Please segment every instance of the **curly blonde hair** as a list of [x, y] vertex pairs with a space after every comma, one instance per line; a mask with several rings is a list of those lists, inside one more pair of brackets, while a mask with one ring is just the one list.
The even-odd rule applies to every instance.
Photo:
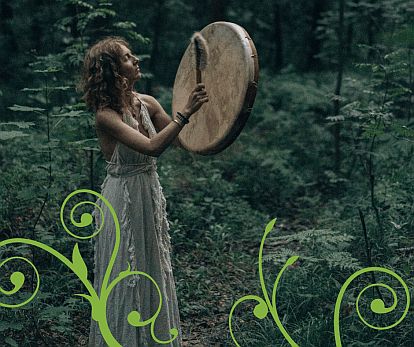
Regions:
[[80, 88], [84, 93], [83, 98], [88, 108], [94, 112], [105, 107], [109, 107], [120, 113], [125, 108], [130, 97], [128, 91], [128, 79], [119, 73], [119, 68], [121, 60], [121, 45], [131, 48], [127, 41], [120, 37], [112, 36], [103, 39], [94, 44], [88, 51], [85, 57]]

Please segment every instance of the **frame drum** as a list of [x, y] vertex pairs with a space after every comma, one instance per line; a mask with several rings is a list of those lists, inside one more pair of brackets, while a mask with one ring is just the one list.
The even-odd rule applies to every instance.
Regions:
[[[250, 114], [256, 94], [259, 71], [257, 53], [253, 42], [248, 34], [241, 26], [228, 22], [215, 22], [207, 26], [200, 32], [206, 41], [209, 48], [209, 55], [206, 68], [202, 72], [202, 81], [209, 96], [209, 102], [203, 104], [199, 111], [192, 115], [189, 124], [184, 127], [179, 136], [180, 141], [185, 150], [204, 155], [215, 154], [223, 150], [231, 144], [241, 132]], [[194, 45], [190, 43], [183, 56], [176, 75], [173, 91], [173, 114], [184, 109], [190, 94], [196, 85], [196, 75]]]

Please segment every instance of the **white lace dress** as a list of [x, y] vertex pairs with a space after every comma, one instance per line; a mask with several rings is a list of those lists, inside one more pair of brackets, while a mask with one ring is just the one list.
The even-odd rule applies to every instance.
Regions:
[[[170, 258], [171, 247], [165, 200], [156, 169], [156, 159], [133, 150], [118, 142], [111, 159], [107, 166], [107, 175], [102, 185], [101, 194], [110, 202], [118, 216], [121, 228], [121, 240], [117, 258], [111, 275], [110, 282], [121, 272], [127, 269], [129, 261], [132, 270], [147, 272], [157, 283], [162, 293], [162, 308], [155, 324], [155, 335], [161, 340], [169, 340], [171, 336], [169, 330], [176, 327], [179, 336], [170, 344], [158, 344], [151, 338], [150, 325], [143, 327], [132, 327], [126, 319], [131, 311], [138, 311], [141, 315], [142, 320], [150, 319], [158, 309], [159, 299], [155, 286], [143, 276], [131, 276], [118, 283], [112, 291], [107, 301], [107, 319], [111, 332], [120, 344], [125, 347], [160, 346], [182, 346], [179, 312], [174, 280]], [[100, 220], [99, 213], [95, 210], [95, 221], [98, 228], [104, 222], [104, 228], [95, 238], [95, 254], [94, 287], [99, 296], [101, 284], [115, 243], [115, 227], [108, 209], [99, 199], [97, 203], [103, 209], [105, 221]], [[95, 321], [91, 320], [89, 347], [107, 346]], [[151, 138], [157, 133], [151, 121], [147, 108], [141, 102], [141, 112], [142, 124]], [[122, 118], [125, 123], [138, 130], [137, 120], [127, 112]]]

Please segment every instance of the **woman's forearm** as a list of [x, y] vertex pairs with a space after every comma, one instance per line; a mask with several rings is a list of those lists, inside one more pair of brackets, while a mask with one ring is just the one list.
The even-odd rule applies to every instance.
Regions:
[[150, 155], [157, 157], [163, 153], [166, 148], [176, 140], [178, 135], [184, 126], [179, 125], [176, 121], [171, 121], [164, 129], [155, 135], [150, 141], [150, 149], [151, 147]]

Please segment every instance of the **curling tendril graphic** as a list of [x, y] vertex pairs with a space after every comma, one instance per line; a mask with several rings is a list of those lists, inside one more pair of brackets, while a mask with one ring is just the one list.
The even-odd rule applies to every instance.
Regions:
[[[334, 313], [334, 329], [335, 343], [336, 347], [342, 347], [340, 331], [340, 309], [342, 301], [346, 291], [353, 280], [362, 275], [371, 272], [382, 272], [395, 278], [402, 286], [405, 292], [406, 304], [403, 312], [397, 321], [392, 324], [385, 326], [376, 326], [368, 322], [362, 315], [359, 306], [359, 301], [366, 290], [375, 287], [380, 287], [384, 288], [390, 292], [394, 301], [391, 306], [387, 307], [382, 299], [375, 299], [371, 301], [370, 310], [376, 314], [386, 314], [396, 310], [398, 302], [397, 294], [393, 288], [386, 284], [382, 283], [378, 283], [370, 284], [361, 290], [356, 299], [356, 311], [359, 318], [365, 325], [372, 329], [379, 330], [387, 330], [395, 327], [403, 321], [407, 314], [410, 306], [410, 295], [408, 287], [401, 277], [394, 272], [388, 269], [380, 267], [367, 267], [356, 272], [348, 278], [341, 288], [336, 301]], [[247, 295], [237, 300], [232, 307], [229, 316], [229, 328], [231, 337], [236, 346], [241, 347], [234, 335], [232, 328], [232, 319], [235, 308], [241, 303], [248, 300], [254, 300], [258, 302], [253, 311], [256, 318], [260, 319], [264, 319], [270, 311], [275, 322], [280, 331], [291, 346], [297, 347], [298, 345], [289, 335], [283, 326], [278, 315], [276, 304], [276, 295], [277, 289], [280, 279], [287, 267], [294, 264], [299, 257], [295, 256], [290, 257], [280, 271], [274, 283], [272, 294], [272, 301], [270, 302], [268, 294], [265, 285], [262, 266], [262, 258], [264, 243], [267, 236], [275, 225], [276, 219], [272, 219], [267, 225], [261, 241], [259, 253], [259, 276], [264, 299], [255, 295]]]
[[394, 272], [388, 269], [380, 267], [367, 267], [356, 272], [348, 278], [342, 287], [336, 301], [334, 315], [334, 324], [335, 342], [337, 347], [341, 347], [342, 345], [340, 333], [340, 308], [345, 293], [351, 282], [359, 276], [366, 273], [373, 272], [380, 272], [385, 273], [393, 277], [401, 284], [404, 289], [406, 298], [406, 306], [400, 318], [392, 324], [383, 327], [370, 324], [361, 314], [359, 306], [359, 302], [364, 292], [369, 289], [375, 287], [382, 287], [388, 290], [392, 294], [393, 300], [393, 304], [389, 307], [385, 307], [385, 304], [382, 299], [374, 299], [371, 303], [370, 308], [373, 313], [378, 314], [386, 314], [392, 312], [397, 306], [398, 302], [397, 295], [394, 289], [387, 285], [382, 283], [375, 283], [367, 286], [358, 294], [356, 301], [356, 309], [359, 319], [367, 326], [376, 330], [386, 330], [394, 327], [401, 323], [407, 314], [410, 306], [410, 295], [408, 287], [401, 277]]
[[[91, 205], [96, 207], [101, 217], [102, 222], [99, 228], [92, 235], [84, 236], [80, 236], [70, 231], [64, 220], [64, 214], [65, 206], [72, 197], [78, 194], [91, 194], [101, 200], [108, 209], [113, 219], [115, 227], [115, 243], [108, 266], [105, 273], [99, 297], [88, 278], [88, 269], [80, 253], [78, 243], [73, 248], [71, 260], [52, 248], [40, 242], [29, 239], [21, 238], [14, 238], [5, 240], [0, 242], [0, 247], [16, 244], [24, 244], [34, 246], [43, 250], [49, 253], [58, 259], [70, 269], [80, 280], [84, 285], [89, 294], [74, 294], [85, 298], [90, 302], [92, 309], [92, 318], [98, 322], [99, 328], [106, 343], [110, 346], [121, 347], [121, 345], [111, 333], [106, 317], [107, 303], [108, 298], [113, 288], [120, 282], [126, 278], [133, 275], [137, 275], [145, 277], [155, 286], [159, 297], [159, 304], [156, 312], [150, 318], [143, 321], [139, 312], [133, 311], [128, 314], [127, 320], [130, 325], [136, 327], [142, 327], [150, 325], [151, 335], [154, 341], [160, 344], [167, 344], [172, 342], [178, 335], [178, 330], [173, 327], [169, 332], [172, 337], [168, 340], [160, 340], [155, 336], [154, 325], [162, 307], [162, 297], [160, 289], [156, 282], [151, 276], [144, 272], [140, 271], [132, 271], [128, 262], [128, 269], [119, 273], [115, 279], [109, 283], [110, 277], [117, 255], [120, 245], [120, 225], [116, 214], [113, 208], [107, 199], [97, 192], [87, 189], [81, 189], [73, 192], [68, 195], [62, 204], [60, 212], [60, 219], [63, 227], [67, 233], [76, 238], [84, 240], [92, 238], [99, 234], [103, 227], [104, 223], [104, 214], [102, 208], [96, 203], [89, 201], [82, 201], [78, 203], [71, 209], [70, 216], [70, 220], [73, 225], [79, 228], [87, 227], [93, 223], [93, 216], [89, 213], [83, 213], [79, 221], [74, 220], [74, 214], [77, 208], [83, 205]], [[34, 291], [30, 297], [21, 303], [11, 304], [0, 302], [0, 307], [13, 308], [19, 308], [31, 302], [35, 297], [39, 289], [40, 283], [40, 277], [38, 271], [33, 263], [24, 257], [14, 256], [0, 262], [0, 268], [8, 262], [17, 260], [25, 262], [31, 266], [35, 273], [36, 279], [36, 286]], [[25, 281], [25, 277], [23, 273], [19, 271], [14, 271], [10, 277], [10, 282], [15, 286], [10, 290], [5, 290], [0, 285], [0, 294], [7, 296], [11, 296], [19, 291], [23, 286]]]
[[229, 316], [229, 324], [230, 334], [234, 343], [239, 347], [240, 346], [235, 337], [232, 328], [232, 318], [235, 308], [241, 303], [248, 300], [254, 300], [258, 302], [253, 311], [254, 315], [259, 319], [264, 319], [270, 311], [271, 314], [277, 326], [290, 345], [297, 347], [298, 345], [290, 336], [282, 324], [279, 317], [276, 306], [276, 291], [282, 275], [288, 266], [293, 265], [299, 257], [295, 256], [290, 257], [280, 271], [275, 281], [272, 292], [272, 303], [270, 301], [265, 284], [263, 273], [262, 265], [263, 249], [265, 240], [267, 236], [273, 228], [277, 219], [273, 219], [266, 225], [265, 232], [262, 238], [259, 251], [259, 274], [262, 292], [265, 299], [255, 295], [248, 295], [238, 299], [232, 307]]

